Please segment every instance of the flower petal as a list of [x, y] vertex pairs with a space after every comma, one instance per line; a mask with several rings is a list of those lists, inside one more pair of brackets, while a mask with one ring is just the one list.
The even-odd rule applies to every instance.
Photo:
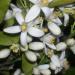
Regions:
[[69, 15], [65, 13], [64, 14], [64, 25], [65, 27], [68, 23], [69, 19]]
[[35, 4], [37, 4], [41, 1], [39, 0], [28, 0], [31, 2]]
[[43, 7], [41, 8], [43, 12], [44, 13], [46, 18], [48, 18], [53, 12], [54, 8]]
[[55, 66], [60, 67], [60, 63], [59, 59], [57, 55], [53, 55], [51, 58], [52, 64], [53, 62]]
[[48, 27], [51, 32], [55, 35], [60, 35], [61, 33], [61, 29], [54, 23], [50, 23], [52, 22], [48, 23]]
[[54, 18], [56, 19], [51, 20], [59, 26], [63, 24], [62, 23], [60, 19], [58, 18]]
[[21, 13], [16, 13], [15, 16], [16, 19], [19, 24], [22, 25], [24, 23], [24, 19]]
[[20, 39], [21, 45], [24, 46], [27, 44], [27, 32], [21, 32]]
[[50, 48], [54, 50], [56, 49], [56, 46], [53, 44], [46, 43], [46, 45]]
[[5, 16], [4, 20], [7, 20], [13, 17], [13, 13], [12, 15], [13, 12], [10, 10], [8, 10]]
[[8, 27], [3, 30], [3, 31], [7, 33], [11, 33], [12, 34], [21, 32], [20, 26], [10, 26], [12, 27]]
[[39, 29], [34, 27], [30, 27], [28, 30], [28, 32], [31, 36], [36, 37], [40, 37], [44, 35], [44, 32], [43, 31]]
[[36, 5], [35, 5], [32, 7], [31, 8], [27, 14], [25, 20], [25, 22], [29, 22], [33, 20], [39, 15], [40, 11], [40, 7]]

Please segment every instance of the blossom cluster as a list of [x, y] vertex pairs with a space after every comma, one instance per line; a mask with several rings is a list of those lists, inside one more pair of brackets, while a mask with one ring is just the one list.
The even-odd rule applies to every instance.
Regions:
[[[51, 0], [28, 0], [32, 3], [32, 7], [30, 9], [26, 9], [26, 15], [24, 16], [22, 12], [24, 11], [19, 7], [13, 4], [10, 4], [11, 11], [10, 9], [9, 9], [6, 14], [5, 18], [5, 22], [6, 21], [12, 18], [15, 18], [17, 22], [17, 24], [7, 27], [3, 29], [3, 32], [13, 35], [18, 34], [20, 35], [19, 43], [15, 44], [15, 43], [11, 45], [9, 49], [4, 49], [1, 51], [0, 52], [0, 58], [5, 58], [9, 56], [10, 54], [10, 50], [14, 53], [18, 53], [19, 51], [23, 52], [29, 62], [35, 64], [34, 68], [33, 66], [32, 74], [37, 75], [51, 75], [53, 69], [54, 73], [55, 74], [56, 74], [60, 72], [64, 69], [67, 70], [69, 67], [70, 66], [68, 61], [66, 57], [66, 52], [67, 48], [70, 48], [73, 53], [75, 54], [75, 39], [71, 37], [72, 38], [67, 38], [66, 40], [62, 40], [59, 38], [64, 37], [64, 35], [63, 31], [61, 27], [62, 25], [65, 28], [69, 22], [69, 14], [65, 12], [66, 8], [68, 9], [72, 8], [73, 10], [72, 6], [67, 6], [69, 5], [62, 7], [64, 6], [57, 8], [50, 8], [49, 9], [48, 4], [53, 1]], [[40, 63], [42, 59], [41, 53], [42, 54], [47, 58], [47, 60], [45, 59], [44, 57], [45, 63]], [[16, 72], [15, 71], [14, 75], [18, 75], [20, 74], [16, 74]], [[62, 22], [62, 17], [64, 18]], [[48, 60], [48, 62], [45, 61], [47, 61]]]

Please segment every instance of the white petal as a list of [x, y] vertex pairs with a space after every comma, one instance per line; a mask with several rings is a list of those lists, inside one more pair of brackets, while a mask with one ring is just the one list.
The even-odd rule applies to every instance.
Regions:
[[20, 75], [21, 71], [20, 69], [17, 69], [14, 73], [13, 75]]
[[17, 12], [15, 15], [15, 17], [18, 23], [21, 25], [24, 23], [24, 19], [22, 14]]
[[52, 70], [56, 70], [57, 67], [54, 63], [50, 62], [50, 67]]
[[51, 32], [55, 35], [60, 35], [61, 33], [61, 29], [54, 23], [48, 23], [48, 27]]
[[54, 18], [56, 19], [51, 20], [59, 26], [63, 24], [62, 23], [60, 19], [58, 18]]
[[40, 7], [39, 7], [36, 5], [35, 5], [32, 7], [31, 8], [27, 14], [25, 20], [25, 22], [29, 22], [35, 19], [40, 13]]
[[21, 12], [22, 12], [22, 10], [13, 4], [10, 4], [10, 6], [12, 9], [14, 13]]
[[21, 30], [20, 26], [16, 25], [18, 26], [13, 26], [5, 28], [3, 31], [7, 33], [12, 33], [12, 34], [21, 32]]
[[8, 10], [6, 14], [4, 19], [7, 20], [13, 17], [13, 12], [10, 10]]
[[8, 57], [10, 54], [10, 50], [8, 49], [2, 49], [0, 52], [0, 59]]
[[46, 45], [50, 48], [54, 50], [56, 49], [56, 46], [53, 44], [46, 43]]
[[53, 55], [51, 58], [52, 63], [56, 66], [59, 67], [60, 67], [60, 63], [59, 59], [57, 55]]
[[38, 69], [42, 70], [43, 69], [48, 69], [49, 68], [49, 64], [42, 64], [44, 65], [40, 65], [39, 64]]
[[44, 44], [41, 42], [33, 42], [29, 44], [29, 48], [35, 51], [42, 50], [44, 48]]
[[61, 54], [59, 60], [60, 58], [60, 61], [64, 60], [65, 56], [65, 52], [64, 50]]
[[28, 0], [35, 4], [38, 4], [40, 1], [41, 0]]
[[33, 62], [37, 61], [37, 57], [34, 52], [30, 51], [27, 51], [25, 54], [28, 60], [32, 62]]
[[30, 27], [28, 30], [28, 32], [31, 36], [36, 37], [40, 37], [44, 35], [44, 32], [43, 31], [39, 29], [34, 27]]
[[57, 51], [62, 51], [66, 49], [67, 47], [66, 43], [65, 42], [61, 42], [57, 44], [56, 47]]
[[48, 18], [53, 12], [54, 8], [43, 7], [41, 8], [43, 12], [44, 13], [46, 18]]
[[69, 20], [69, 15], [65, 13], [64, 14], [64, 26], [66, 26], [68, 24]]
[[31, 37], [27, 35], [27, 42], [30, 43], [32, 41], [32, 37]]
[[21, 32], [20, 39], [21, 45], [24, 46], [27, 44], [27, 32]]

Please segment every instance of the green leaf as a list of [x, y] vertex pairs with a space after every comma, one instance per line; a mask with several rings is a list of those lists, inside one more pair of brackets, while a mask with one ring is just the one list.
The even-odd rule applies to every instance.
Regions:
[[4, 17], [9, 5], [11, 0], [0, 0], [0, 23], [1, 23]]
[[22, 69], [25, 75], [32, 75], [32, 69], [34, 65], [28, 61], [24, 55], [22, 55]]
[[14, 43], [18, 43], [19, 39], [18, 35], [8, 35], [2, 32], [0, 32], [0, 45], [7, 46], [12, 45]]
[[75, 2], [75, 0], [53, 0], [50, 4], [49, 2], [49, 7], [55, 7], [64, 5], [68, 4], [73, 3]]
[[67, 71], [66, 72], [64, 75], [75, 75], [75, 68], [72, 67]]

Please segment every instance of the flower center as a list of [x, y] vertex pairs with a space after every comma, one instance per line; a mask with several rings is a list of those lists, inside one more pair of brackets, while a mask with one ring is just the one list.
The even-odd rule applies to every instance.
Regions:
[[55, 37], [52, 37], [50, 41], [51, 44], [55, 43]]
[[48, 5], [48, 0], [41, 0], [41, 4], [44, 5]]
[[53, 50], [48, 50], [47, 54], [48, 52], [48, 57], [50, 57], [54, 54]]
[[27, 26], [24, 22], [21, 26], [21, 30], [24, 31], [28, 30], [27, 29]]

